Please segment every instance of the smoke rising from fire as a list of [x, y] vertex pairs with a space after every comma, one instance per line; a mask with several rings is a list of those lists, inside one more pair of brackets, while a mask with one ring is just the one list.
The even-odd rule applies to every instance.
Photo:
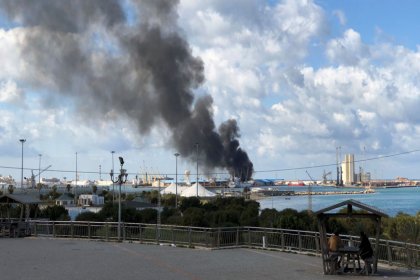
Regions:
[[[170, 129], [172, 136], [171, 144], [184, 157], [195, 161], [196, 151], [196, 143], [198, 143], [200, 160], [207, 170], [218, 168], [226, 168], [230, 174], [245, 180], [252, 176], [253, 166], [246, 152], [239, 147], [239, 128], [235, 120], [227, 120], [217, 129], [213, 119], [212, 105], [213, 100], [208, 94], [195, 99], [193, 91], [204, 83], [204, 65], [200, 58], [194, 57], [188, 43], [181, 35], [177, 22], [177, 0], [129, 0], [125, 1], [111, 0], [77, 0], [67, 1], [45, 0], [30, 1], [20, 0], [0, 0], [0, 10], [12, 21], [26, 30], [21, 54], [29, 73], [27, 83], [36, 89], [40, 89], [66, 96], [73, 99], [79, 112], [90, 118], [100, 117], [107, 118], [117, 114], [123, 114], [136, 123], [139, 132], [147, 133], [155, 126], [163, 123]], [[49, 94], [49, 101], [59, 99], [58, 95]]]

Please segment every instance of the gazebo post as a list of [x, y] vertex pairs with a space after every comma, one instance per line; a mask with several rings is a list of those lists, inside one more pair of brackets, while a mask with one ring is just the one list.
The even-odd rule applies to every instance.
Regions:
[[324, 274], [328, 274], [329, 273], [326, 262], [326, 257], [327, 259], [328, 255], [326, 255], [326, 217], [322, 216], [324, 215], [319, 215], [321, 216], [318, 216], [318, 226], [320, 234], [320, 240], [319, 238], [320, 243], [321, 255], [322, 256], [323, 268]]
[[24, 210], [25, 207], [24, 206], [26, 205], [22, 204], [21, 203], [21, 208], [19, 222], [22, 221], [25, 209]]
[[381, 217], [379, 216], [375, 219], [376, 223], [376, 235], [375, 250], [374, 257], [375, 255], [373, 266], [373, 272], [376, 273], [377, 269], [378, 258], [379, 246], [380, 229], [381, 221]]

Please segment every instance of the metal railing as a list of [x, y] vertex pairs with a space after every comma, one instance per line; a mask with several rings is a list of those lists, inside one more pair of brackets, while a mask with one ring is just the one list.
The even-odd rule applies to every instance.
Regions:
[[[167, 225], [128, 223], [122, 223], [122, 239], [128, 241], [135, 241], [147, 243], [162, 243], [193, 247], [197, 246], [216, 249], [221, 248], [250, 247], [255, 248], [274, 249], [286, 251], [295, 251], [316, 254], [320, 254], [320, 237], [318, 232], [282, 229], [271, 228], [245, 227], [210, 228]], [[83, 222], [61, 221], [37, 221], [30, 221], [31, 235], [62, 238], [72, 238], [95, 239], [110, 241], [118, 241], [117, 231], [119, 223], [111, 222]], [[403, 266], [409, 268], [420, 268], [420, 245], [380, 239], [377, 259], [381, 262], [391, 265]], [[351, 241], [355, 245], [359, 245], [359, 237], [341, 235], [343, 242]], [[371, 243], [375, 246], [375, 240], [371, 238]]]

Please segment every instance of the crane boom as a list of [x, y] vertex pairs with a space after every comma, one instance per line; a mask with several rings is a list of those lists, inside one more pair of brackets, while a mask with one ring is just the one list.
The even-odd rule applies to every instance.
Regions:
[[36, 175], [34, 175], [35, 178], [40, 175], [47, 170], [53, 166], [51, 165], [48, 166], [42, 170]]
[[305, 170], [306, 173], [314, 184], [316, 184], [316, 180], [314, 180], [308, 172], [309, 171]]
[[51, 167], [53, 166], [51, 165], [48, 166], [39, 172], [38, 174], [34, 175], [33, 170], [31, 170], [32, 175], [31, 176], [30, 181], [31, 179], [31, 186], [34, 190], [35, 186], [35, 179], [37, 176], [41, 176], [40, 175]]

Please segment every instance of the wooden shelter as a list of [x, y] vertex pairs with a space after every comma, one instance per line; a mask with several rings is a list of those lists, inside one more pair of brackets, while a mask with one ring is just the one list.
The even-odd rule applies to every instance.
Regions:
[[[313, 213], [317, 215], [318, 224], [320, 235], [320, 239], [324, 273], [326, 274], [330, 273], [329, 268], [328, 260], [329, 256], [327, 241], [326, 225], [329, 218], [364, 218], [371, 219], [375, 223], [376, 231], [376, 238], [374, 246], [374, 257], [373, 270], [376, 271], [377, 269], [377, 259], [379, 247], [379, 241], [381, 218], [383, 217], [387, 217], [387, 215], [376, 208], [352, 199], [350, 199], [325, 208], [319, 210]], [[353, 213], [353, 206], [361, 210], [366, 211], [362, 213]], [[344, 207], [345, 211], [338, 212], [337, 211]]]
[[[2, 235], [7, 235], [11, 237], [18, 236], [23, 236], [27, 234], [29, 230], [28, 222], [25, 222], [29, 219], [30, 209], [30, 205], [37, 205], [41, 203], [40, 199], [31, 194], [24, 193], [20, 194], [6, 194], [0, 197], [0, 227]], [[19, 218], [12, 219], [10, 216], [10, 209], [16, 205], [21, 205]]]

